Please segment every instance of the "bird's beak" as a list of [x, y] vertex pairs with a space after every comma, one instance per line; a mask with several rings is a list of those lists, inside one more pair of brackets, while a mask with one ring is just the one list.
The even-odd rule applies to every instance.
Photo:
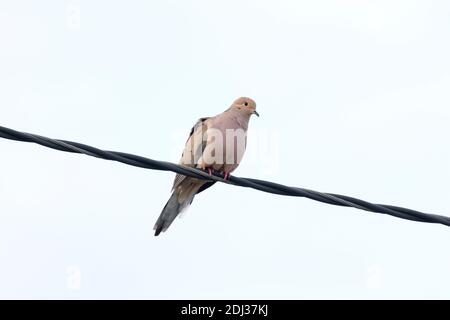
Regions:
[[259, 117], [261, 116], [259, 114], [256, 110], [252, 113], [255, 115]]

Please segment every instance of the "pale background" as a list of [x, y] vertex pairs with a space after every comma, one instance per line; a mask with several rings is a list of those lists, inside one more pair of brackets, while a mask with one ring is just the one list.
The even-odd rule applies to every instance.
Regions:
[[[256, 99], [261, 118], [252, 119], [248, 152], [236, 175], [354, 196], [370, 201], [403, 206], [427, 212], [450, 215], [449, 191], [450, 187], [450, 3], [446, 1], [368, 1], [360, 0], [332, 1], [96, 1], [0, 1], [0, 125], [47, 136], [82, 142], [102, 148], [133, 153], [156, 159], [177, 161], [188, 133], [197, 118], [221, 113], [238, 96], [245, 95]], [[241, 188], [218, 185], [196, 198], [191, 209], [164, 234], [156, 239], [151, 228], [169, 196], [172, 173], [145, 170], [79, 155], [68, 154], [33, 145], [0, 139], [0, 298], [194, 298], [260, 298], [271, 299], [330, 298], [450, 298], [450, 229], [444, 226], [409, 222], [388, 216], [322, 204], [306, 199], [281, 197]]]

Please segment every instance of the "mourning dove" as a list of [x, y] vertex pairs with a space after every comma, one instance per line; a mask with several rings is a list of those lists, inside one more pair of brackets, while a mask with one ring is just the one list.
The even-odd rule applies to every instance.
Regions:
[[[199, 119], [192, 129], [181, 158], [179, 164], [184, 166], [208, 170], [211, 175], [213, 170], [222, 173], [225, 180], [239, 165], [245, 151], [247, 138], [246, 138], [248, 126], [250, 118], [253, 114], [259, 116], [256, 110], [256, 104], [252, 99], [245, 97], [240, 97], [224, 112], [213, 117]], [[196, 194], [200, 193], [214, 184], [215, 182], [202, 180], [177, 174], [174, 181], [171, 196], [162, 211], [154, 227], [155, 233], [155, 237], [167, 230], [175, 218], [187, 207], [191, 204]]]

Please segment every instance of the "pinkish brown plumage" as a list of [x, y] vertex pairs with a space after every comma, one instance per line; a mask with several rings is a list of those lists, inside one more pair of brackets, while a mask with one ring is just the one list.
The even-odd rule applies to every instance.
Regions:
[[[224, 112], [214, 117], [200, 119], [192, 129], [179, 164], [186, 166], [196, 168], [213, 170], [222, 172], [225, 178], [239, 166], [245, 151], [246, 145], [246, 136], [250, 117], [254, 114], [260, 116], [256, 111], [256, 104], [252, 99], [245, 97], [241, 97], [234, 101], [232, 105]], [[175, 178], [171, 196], [159, 217], [154, 227], [156, 237], [162, 232], [166, 231], [178, 214], [191, 204], [196, 194], [202, 191], [213, 184], [206, 181], [184, 176], [178, 174]]]

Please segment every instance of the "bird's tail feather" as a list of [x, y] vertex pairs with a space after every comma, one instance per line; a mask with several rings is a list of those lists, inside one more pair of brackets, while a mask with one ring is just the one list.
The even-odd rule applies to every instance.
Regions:
[[204, 182], [202, 181], [198, 181], [195, 179], [185, 179], [179, 187], [175, 189], [161, 213], [154, 227], [155, 232], [155, 236], [158, 236], [161, 232], [165, 232], [169, 227], [177, 216], [187, 207], [191, 204], [193, 200], [199, 189], [203, 186]]
[[167, 203], [163, 209], [158, 219], [155, 224], [154, 228], [155, 232], [155, 236], [158, 236], [161, 232], [166, 230], [171, 224], [181, 211], [181, 205], [178, 201], [178, 197], [176, 192], [173, 192]]
[[179, 196], [175, 190], [172, 194], [167, 203], [163, 209], [158, 219], [155, 224], [154, 228], [155, 232], [155, 236], [158, 236], [161, 232], [165, 232], [170, 226], [176, 217], [187, 207], [191, 204], [194, 198], [195, 194], [180, 203]]

